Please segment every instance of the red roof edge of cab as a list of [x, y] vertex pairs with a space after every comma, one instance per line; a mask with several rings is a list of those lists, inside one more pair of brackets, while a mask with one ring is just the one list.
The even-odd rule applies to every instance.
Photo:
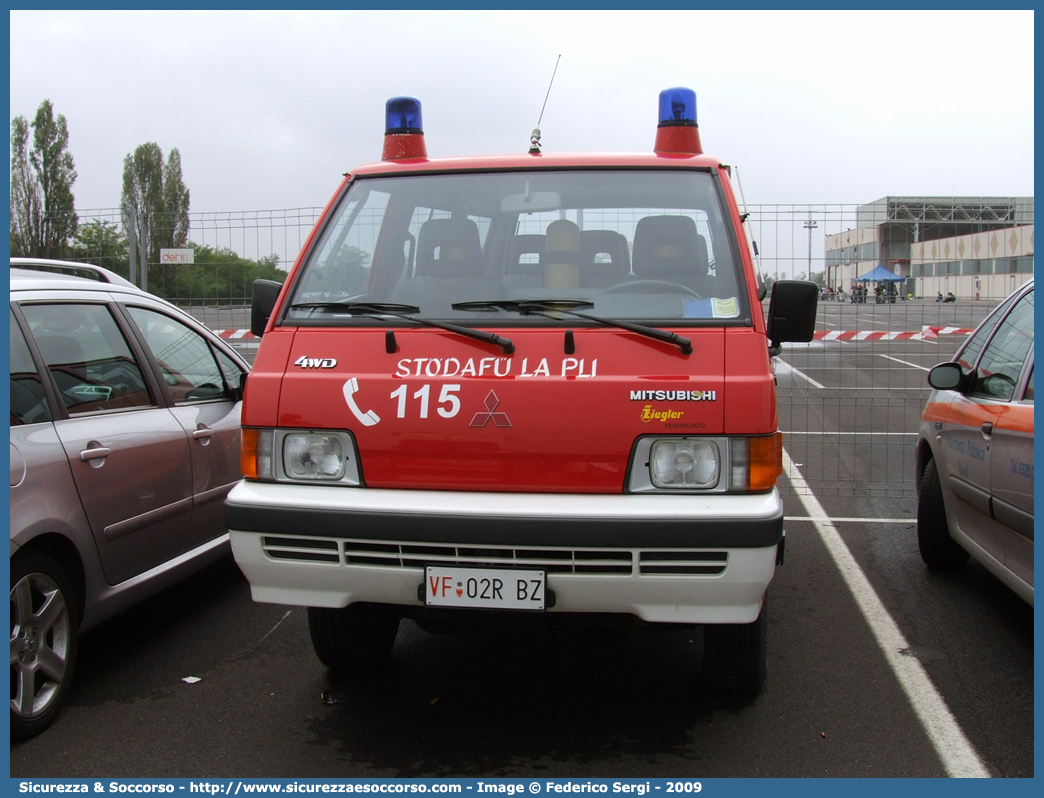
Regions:
[[526, 153], [431, 158], [424, 160], [383, 161], [361, 165], [352, 171], [352, 176], [390, 175], [407, 173], [464, 171], [475, 170], [585, 168], [691, 168], [716, 169], [721, 163], [716, 157], [706, 155], [688, 155], [674, 152], [666, 153], [623, 153], [605, 152], [551, 153], [544, 152], [537, 156]]

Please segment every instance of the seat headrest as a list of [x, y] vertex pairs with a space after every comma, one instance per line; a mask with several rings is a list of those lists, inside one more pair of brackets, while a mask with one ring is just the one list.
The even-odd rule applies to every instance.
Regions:
[[614, 265], [630, 263], [626, 237], [616, 231], [606, 230], [588, 230], [581, 233], [580, 247], [584, 263], [593, 263], [596, 256], [600, 254], [607, 254]]
[[[625, 279], [630, 271], [630, 258], [626, 236], [612, 230], [587, 230], [581, 232], [580, 250], [581, 254], [581, 284], [585, 287], [608, 287]], [[597, 261], [598, 255], [609, 255], [609, 262]]]
[[472, 219], [433, 219], [422, 224], [418, 237], [416, 275], [426, 277], [467, 277], [480, 275], [482, 267], [481, 247], [478, 226]]
[[85, 362], [83, 350], [78, 340], [70, 336], [56, 335], [37, 335], [36, 339], [47, 366], [53, 366], [75, 364], [81, 364]]
[[[532, 275], [543, 274], [539, 256], [543, 254], [545, 247], [545, 236], [537, 234], [515, 235], [511, 240], [508, 258], [506, 273], [518, 275]], [[537, 257], [523, 261], [522, 255], [536, 255]]]
[[706, 244], [698, 233], [694, 220], [687, 216], [656, 216], [642, 218], [638, 223], [635, 230], [633, 252], [633, 269], [636, 275], [644, 279], [660, 279], [697, 278], [706, 276], [708, 267]]
[[[578, 253], [580, 245], [580, 230], [576, 223], [569, 220], [560, 219], [552, 222], [548, 226], [546, 231], [545, 262], [555, 262], [553, 255], [564, 253]], [[574, 262], [576, 259], [575, 254], [566, 258], [566, 262]]]

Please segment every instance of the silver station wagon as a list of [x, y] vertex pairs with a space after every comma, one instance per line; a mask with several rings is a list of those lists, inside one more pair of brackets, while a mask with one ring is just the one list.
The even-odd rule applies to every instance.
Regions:
[[236, 352], [187, 314], [103, 269], [80, 264], [12, 258], [10, 285], [10, 467], [11, 739], [26, 739], [48, 728], [68, 694], [75, 665], [78, 635], [229, 552], [228, 534], [224, 526], [223, 498], [239, 478], [241, 388], [249, 366]]
[[934, 366], [927, 378], [933, 389], [923, 412], [918, 441], [916, 477], [919, 485], [918, 538], [921, 557], [931, 569], [950, 570], [964, 566], [970, 554], [1022, 598], [1033, 606], [1034, 512], [1034, 292], [1032, 280], [1012, 294], [982, 322], [952, 361]]

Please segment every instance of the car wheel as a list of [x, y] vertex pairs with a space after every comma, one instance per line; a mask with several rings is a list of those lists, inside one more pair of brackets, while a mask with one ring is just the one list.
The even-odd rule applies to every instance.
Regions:
[[702, 673], [704, 681], [712, 688], [737, 695], [752, 696], [759, 692], [766, 677], [767, 661], [767, 593], [758, 618], [751, 624], [708, 624], [704, 626], [704, 653]]
[[930, 459], [923, 473], [918, 498], [917, 528], [918, 544], [922, 559], [929, 568], [940, 570], [955, 570], [965, 566], [970, 555], [950, 537], [938, 472], [934, 459]]
[[15, 555], [11, 562], [10, 616], [11, 624], [11, 740], [24, 740], [41, 733], [53, 723], [69, 691], [76, 659], [78, 635], [78, 619], [74, 597], [68, 580], [58, 563], [41, 552], [25, 551]]
[[323, 664], [334, 671], [366, 672], [375, 670], [384, 664], [394, 644], [401, 618], [394, 609], [388, 605], [357, 603], [338, 609], [308, 608], [309, 629], [315, 653]]

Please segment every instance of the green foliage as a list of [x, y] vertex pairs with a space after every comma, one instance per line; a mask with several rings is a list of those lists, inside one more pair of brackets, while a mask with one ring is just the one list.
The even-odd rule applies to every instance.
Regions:
[[148, 266], [149, 285], [160, 276], [160, 248], [185, 247], [190, 229], [189, 214], [190, 194], [183, 181], [180, 154], [176, 148], [171, 150], [165, 162], [161, 148], [153, 141], [138, 146], [134, 153], [125, 156], [121, 210], [124, 227], [136, 243], [139, 265], [143, 259]]
[[157, 280], [149, 286], [151, 291], [177, 304], [240, 304], [249, 303], [253, 283], [257, 278], [284, 282], [288, 273], [278, 267], [279, 257], [273, 254], [256, 261], [244, 258], [227, 248], [213, 248], [203, 245], [194, 244], [194, 265], [165, 265], [157, 274]]
[[165, 224], [161, 224], [158, 229], [154, 230], [159, 247], [175, 248], [184, 247], [188, 240], [190, 193], [183, 181], [180, 153], [175, 147], [170, 152], [163, 170], [163, 208]]
[[[11, 209], [11, 254], [31, 257], [58, 258], [66, 255], [69, 238], [76, 233], [77, 219], [71, 187], [77, 176], [72, 155], [67, 150], [69, 133], [64, 115], [55, 116], [50, 100], [44, 100], [39, 107], [32, 123], [20, 116], [12, 120], [10, 205]], [[29, 128], [33, 130], [33, 146], [29, 148]]]
[[347, 296], [358, 295], [366, 291], [370, 275], [370, 253], [351, 245], [343, 245], [311, 271], [310, 286], [328, 295], [343, 294]]
[[129, 278], [129, 249], [127, 235], [114, 223], [95, 219], [91, 222], [80, 224], [73, 240], [71, 259], [96, 265], [110, 270], [125, 278]]

